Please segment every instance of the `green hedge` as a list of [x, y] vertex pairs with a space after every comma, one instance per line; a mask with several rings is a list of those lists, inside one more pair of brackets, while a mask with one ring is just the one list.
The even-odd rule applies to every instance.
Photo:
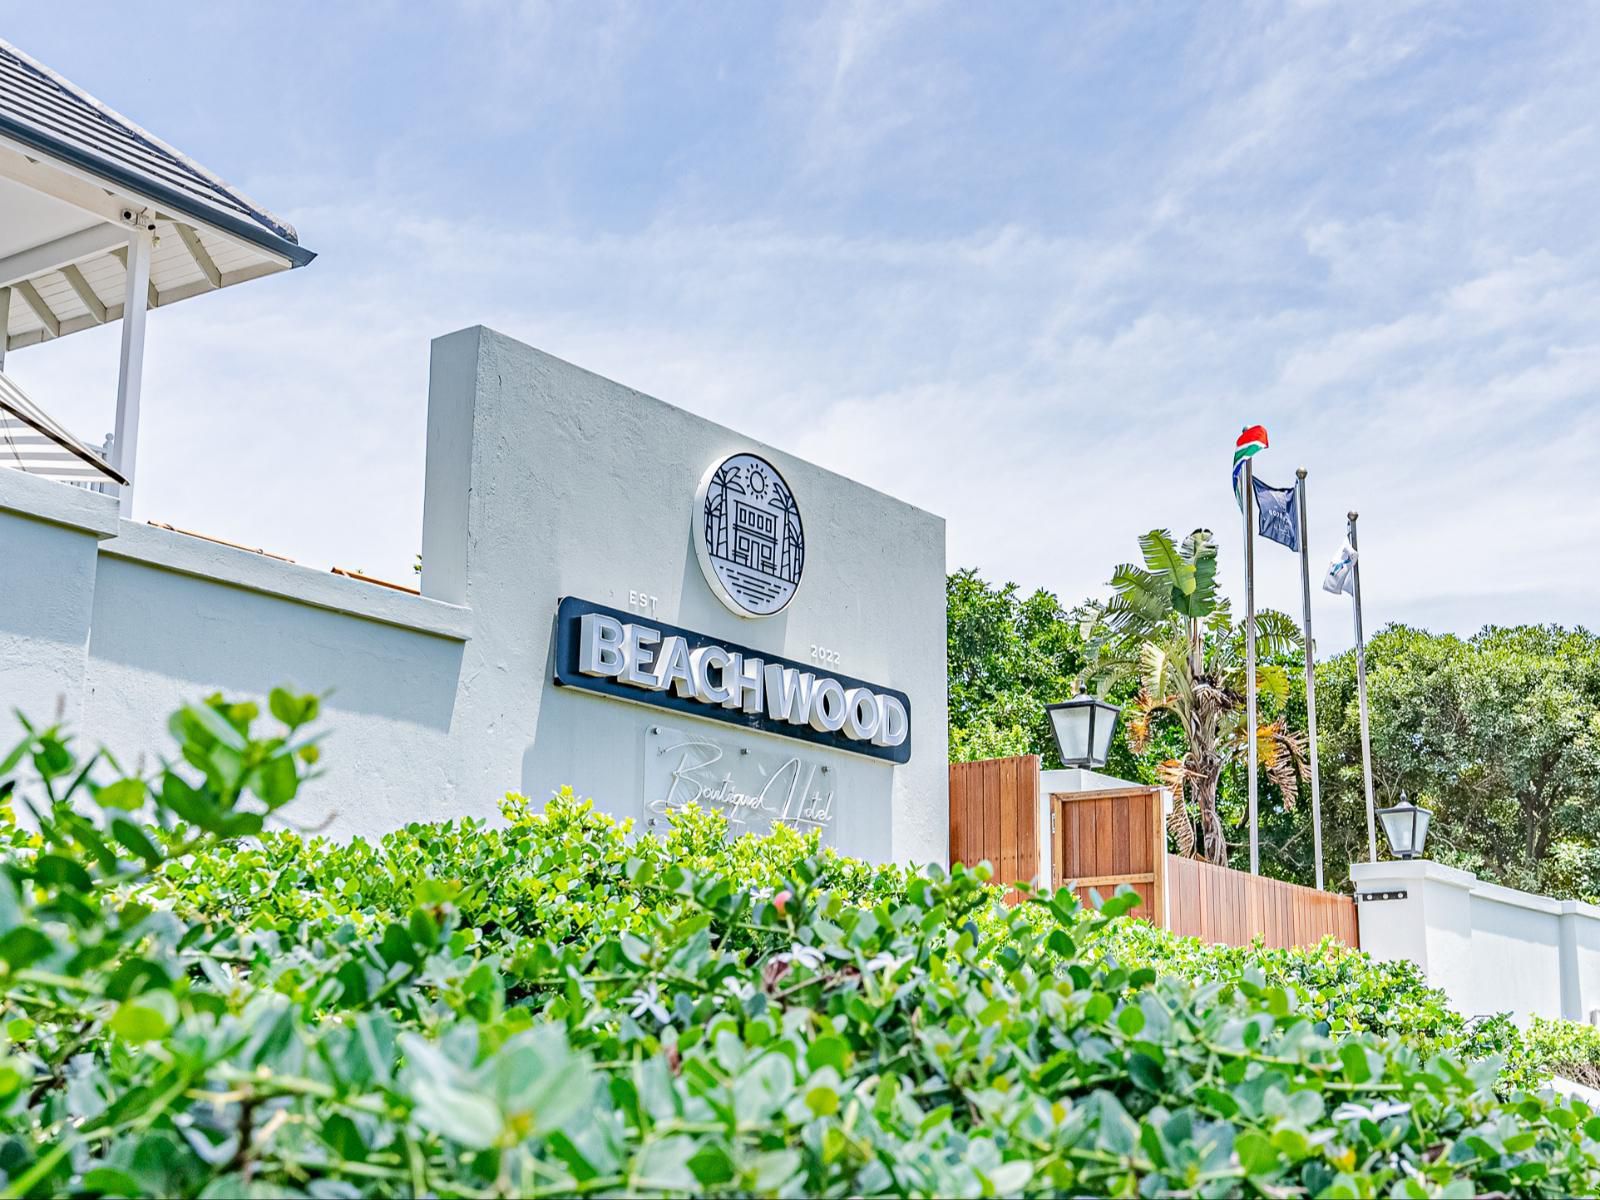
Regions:
[[1600, 1119], [1583, 1104], [1496, 1085], [1502, 1065], [1449, 1032], [1408, 1039], [1410, 1018], [1362, 993], [1365, 958], [1332, 950], [1295, 956], [1207, 953], [1120, 918], [1131, 897], [1085, 912], [1066, 891], [1008, 910], [982, 870], [914, 874], [847, 861], [790, 832], [729, 843], [713, 816], [685, 813], [662, 840], [640, 837], [567, 795], [537, 814], [514, 798], [496, 827], [470, 821], [408, 826], [372, 845], [262, 831], [265, 815], [290, 803], [316, 767], [315, 700], [275, 693], [270, 735], [253, 705], [209, 701], [174, 716], [175, 762], [143, 777], [77, 754], [58, 730], [33, 731], [0, 766], [0, 794], [25, 815], [6, 841], [0, 885], [0, 976], [6, 1044], [0, 1060], [0, 1194], [218, 1195], [884, 1194], [958, 1196], [1070, 1193], [1574, 1195], [1600, 1189]]

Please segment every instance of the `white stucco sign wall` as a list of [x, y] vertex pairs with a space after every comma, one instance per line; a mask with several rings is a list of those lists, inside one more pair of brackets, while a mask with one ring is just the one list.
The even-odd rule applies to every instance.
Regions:
[[435, 341], [430, 382], [421, 598], [397, 593], [117, 519], [111, 500], [0, 470], [0, 548], [8, 578], [33, 581], [0, 594], [0, 702], [39, 713], [47, 705], [124, 757], [162, 748], [164, 715], [176, 704], [213, 690], [261, 695], [278, 683], [328, 692], [329, 772], [298, 819], [312, 823], [330, 809], [335, 834], [372, 833], [408, 821], [491, 815], [508, 789], [541, 799], [564, 784], [648, 828], [687, 799], [724, 810], [739, 831], [785, 820], [853, 853], [876, 859], [943, 861], [947, 852], [944, 529], [938, 517], [479, 327]]

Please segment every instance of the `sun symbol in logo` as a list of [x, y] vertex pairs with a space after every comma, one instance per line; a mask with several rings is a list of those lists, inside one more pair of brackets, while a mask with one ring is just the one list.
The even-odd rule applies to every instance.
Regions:
[[768, 486], [768, 481], [764, 472], [757, 468], [751, 471], [749, 479], [750, 492], [759, 497], [764, 495]]

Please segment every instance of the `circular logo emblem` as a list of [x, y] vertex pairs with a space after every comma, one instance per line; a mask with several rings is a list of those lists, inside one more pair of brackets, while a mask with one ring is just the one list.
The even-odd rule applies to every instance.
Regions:
[[797, 590], [803, 573], [805, 548], [802, 520], [791, 489], [776, 468], [758, 455], [740, 452], [712, 466], [702, 480], [697, 499], [695, 544], [700, 564], [713, 591], [725, 605], [738, 615], [749, 617], [771, 616], [785, 609]]

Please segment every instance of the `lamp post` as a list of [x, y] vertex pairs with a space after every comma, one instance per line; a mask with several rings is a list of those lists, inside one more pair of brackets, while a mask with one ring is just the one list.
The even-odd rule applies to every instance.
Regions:
[[1060, 758], [1066, 767], [1097, 768], [1105, 765], [1119, 710], [1116, 706], [1081, 691], [1071, 700], [1046, 706]]
[[1402, 791], [1399, 805], [1378, 810], [1377, 815], [1380, 819], [1392, 852], [1399, 860], [1410, 860], [1422, 856], [1432, 812], [1428, 809], [1412, 804]]

